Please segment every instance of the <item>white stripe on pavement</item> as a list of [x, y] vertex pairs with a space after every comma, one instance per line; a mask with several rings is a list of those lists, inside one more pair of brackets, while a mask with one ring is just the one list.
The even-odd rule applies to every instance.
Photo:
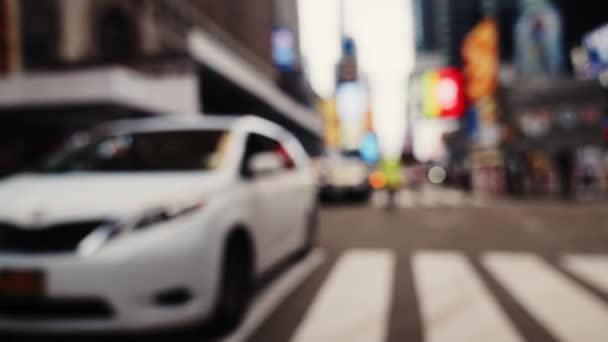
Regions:
[[512, 294], [514, 298], [554, 336], [559, 340], [565, 342], [601, 342], [608, 341], [608, 310], [599, 299], [583, 289], [536, 256], [530, 254], [504, 253], [491, 253], [484, 256], [483, 263], [497, 280]]
[[414, 208], [418, 205], [417, 204], [415, 196], [417, 196], [412, 192], [414, 191], [406, 190], [402, 190], [404, 191], [399, 191], [396, 195], [396, 202], [399, 208]]
[[563, 266], [569, 271], [596, 288], [608, 294], [608, 256], [602, 255], [589, 255], [585, 256], [581, 255], [570, 255], [563, 258]]
[[284, 299], [314, 271], [325, 259], [325, 253], [319, 250], [314, 250], [307, 258], [300, 262], [292, 268], [259, 296], [254, 302], [251, 309], [246, 318], [237, 331], [234, 332], [229, 336], [221, 340], [221, 342], [239, 342], [246, 341]]
[[358, 342], [382, 342], [385, 338], [392, 292], [395, 263], [395, 257], [393, 253], [387, 250], [350, 250], [341, 256], [317, 295], [291, 341], [296, 342], [335, 342], [339, 341]]
[[481, 341], [506, 342], [523, 341], [492, 297], [488, 290], [476, 274], [474, 269], [463, 254], [454, 252], [419, 252], [414, 255], [413, 260], [414, 281], [421, 306], [426, 342], [462, 342]]

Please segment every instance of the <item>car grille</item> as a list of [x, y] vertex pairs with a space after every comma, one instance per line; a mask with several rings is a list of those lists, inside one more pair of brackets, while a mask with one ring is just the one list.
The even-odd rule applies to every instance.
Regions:
[[67, 319], [74, 320], [86, 320], [109, 319], [113, 317], [114, 313], [109, 304], [102, 300], [94, 298], [66, 299], [51, 299], [7, 298], [0, 297], [0, 318], [4, 319], [19, 320], [63, 320]]
[[38, 227], [34, 230], [7, 223], [0, 223], [0, 252], [35, 253], [61, 253], [74, 252], [77, 248], [80, 242], [97, 228], [105, 223], [104, 221], [88, 221], [80, 222], [66, 223], [43, 227]]

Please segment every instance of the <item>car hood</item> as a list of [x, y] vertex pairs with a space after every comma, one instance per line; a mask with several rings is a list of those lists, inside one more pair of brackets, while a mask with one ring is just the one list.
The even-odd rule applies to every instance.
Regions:
[[54, 224], [58, 222], [100, 219], [122, 219], [141, 214], [147, 210], [178, 204], [208, 199], [214, 193], [227, 186], [230, 182], [224, 175], [217, 173], [117, 174], [108, 175], [99, 173], [81, 174], [47, 175], [29, 174], [10, 178], [0, 183], [0, 221], [7, 221], [25, 226]]

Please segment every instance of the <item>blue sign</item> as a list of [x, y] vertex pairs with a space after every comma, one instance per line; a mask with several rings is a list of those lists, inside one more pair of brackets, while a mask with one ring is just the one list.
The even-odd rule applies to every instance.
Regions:
[[276, 66], [281, 70], [292, 70], [296, 62], [295, 41], [294, 35], [289, 28], [282, 26], [276, 26], [273, 30], [271, 39], [273, 60]]
[[608, 24], [606, 24], [588, 34], [584, 39], [584, 47], [587, 49], [588, 61], [586, 68], [587, 77], [598, 77], [604, 70], [608, 70]]
[[526, 75], [543, 75], [558, 76], [563, 72], [564, 62], [562, 55], [563, 33], [561, 14], [557, 7], [547, 0], [523, 0], [521, 4], [522, 8], [522, 13], [516, 24], [515, 32], [516, 38], [515, 44], [516, 52], [516, 64], [520, 72]]
[[478, 115], [478, 111], [474, 107], [470, 107], [465, 113], [464, 122], [464, 129], [468, 136], [471, 140], [475, 140], [479, 129]]
[[377, 163], [380, 158], [380, 154], [378, 141], [376, 135], [371, 132], [363, 137], [360, 149], [360, 154], [362, 159], [367, 163], [372, 165]]

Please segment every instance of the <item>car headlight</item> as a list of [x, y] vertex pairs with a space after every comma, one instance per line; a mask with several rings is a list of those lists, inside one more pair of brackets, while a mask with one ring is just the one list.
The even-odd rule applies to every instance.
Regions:
[[204, 206], [203, 202], [196, 202], [185, 205], [178, 205], [162, 208], [157, 208], [149, 210], [132, 222], [129, 226], [134, 230], [140, 230], [175, 219], [176, 218], [187, 215], [195, 211], [200, 209]]
[[106, 243], [113, 239], [114, 237], [119, 235], [124, 229], [124, 225], [118, 222], [114, 222], [103, 225], [95, 230], [79, 243], [77, 250], [78, 254], [85, 256], [93, 254], [103, 247]]
[[96, 252], [114, 238], [126, 232], [138, 231], [150, 228], [156, 225], [167, 222], [180, 217], [185, 216], [198, 210], [204, 208], [204, 203], [199, 201], [185, 205], [176, 205], [165, 207], [161, 207], [146, 211], [141, 215], [132, 220], [122, 222], [120, 221], [108, 223], [99, 227], [82, 241], [80, 243], [77, 250], [79, 255], [90, 255]]

